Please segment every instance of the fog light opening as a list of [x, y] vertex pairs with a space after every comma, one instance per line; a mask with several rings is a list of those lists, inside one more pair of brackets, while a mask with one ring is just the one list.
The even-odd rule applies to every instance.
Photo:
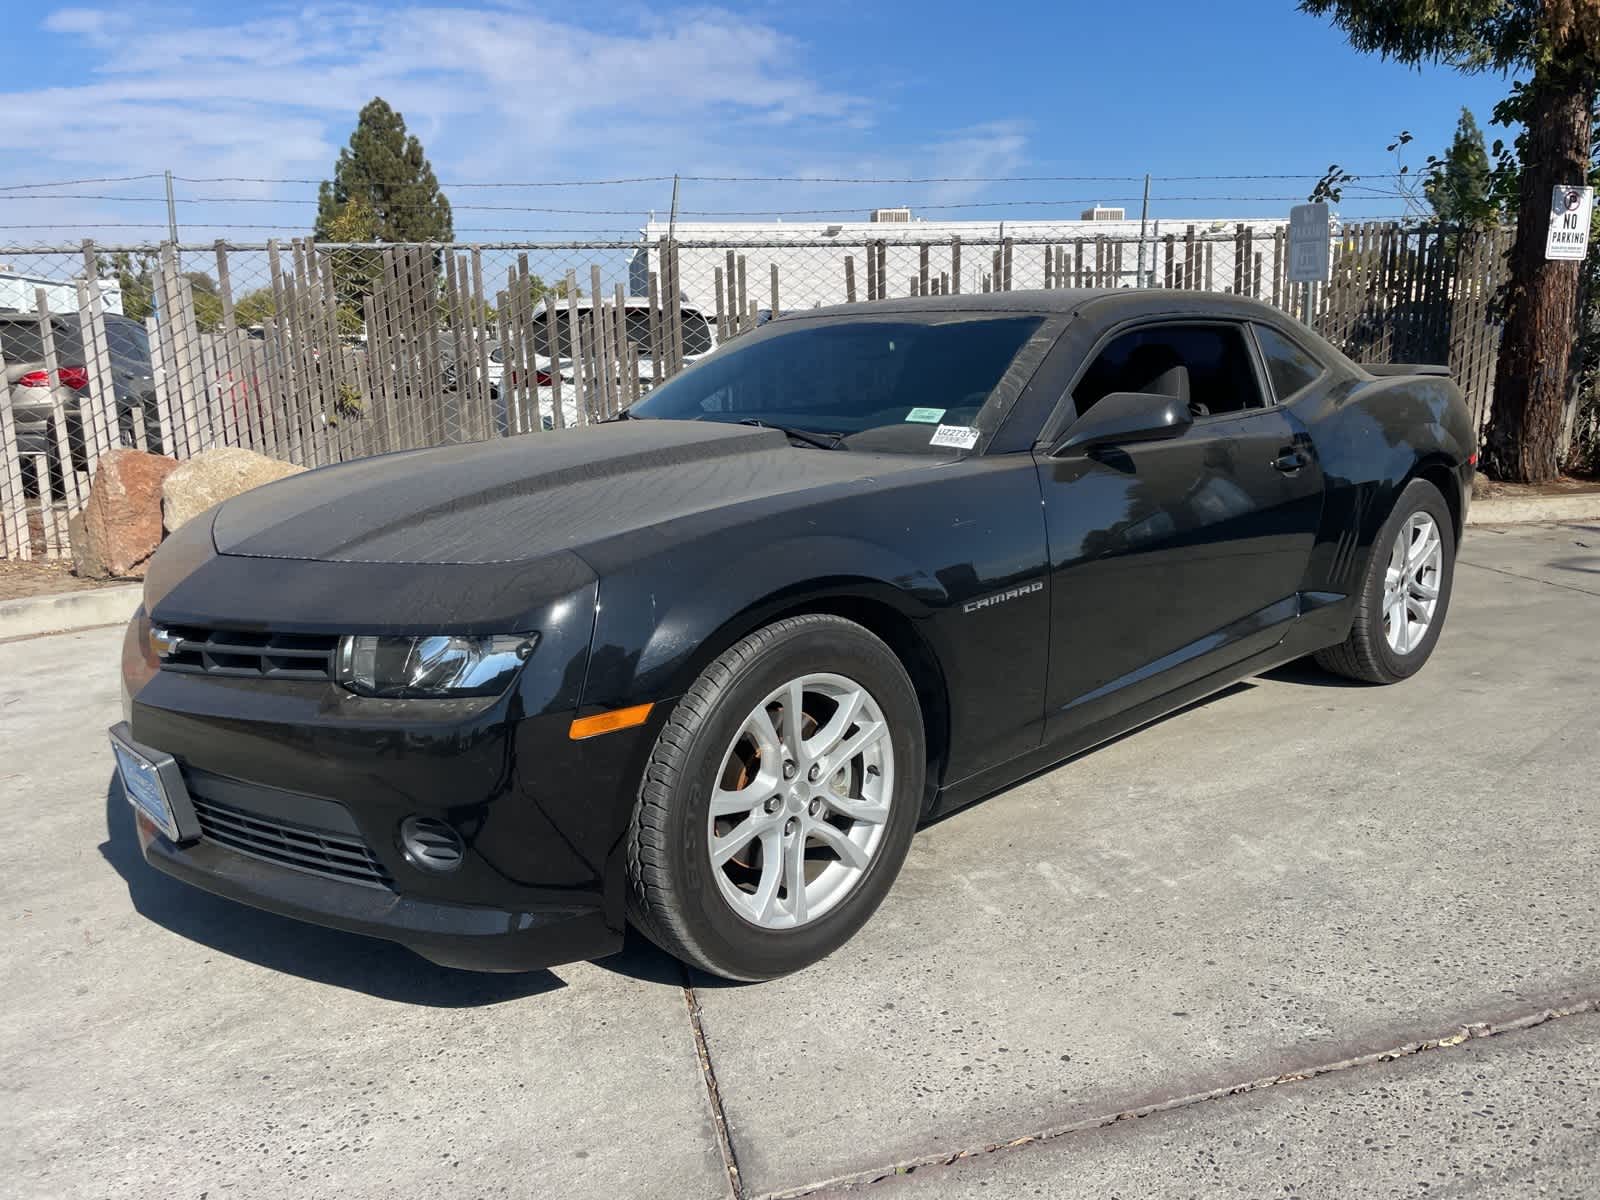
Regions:
[[436, 872], [446, 872], [456, 869], [462, 862], [464, 855], [464, 845], [458, 832], [445, 822], [431, 817], [412, 816], [405, 819], [400, 826], [400, 845], [407, 859], [415, 867]]

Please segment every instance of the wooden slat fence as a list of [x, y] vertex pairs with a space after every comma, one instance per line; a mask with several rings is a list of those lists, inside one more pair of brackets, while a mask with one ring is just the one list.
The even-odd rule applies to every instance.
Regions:
[[[148, 248], [154, 310], [146, 320], [155, 392], [147, 404], [118, 394], [100, 289], [92, 283], [103, 255], [91, 242], [70, 251], [77, 308], [53, 313], [43, 288], [34, 307], [53, 379], [66, 366], [52, 333], [62, 316], [81, 330], [81, 385], [58, 404], [47, 447], [25, 450], [18, 442], [10, 396], [0, 391], [0, 557], [70, 555], [69, 521], [85, 500], [98, 459], [119, 444], [187, 458], [212, 446], [233, 444], [313, 467], [393, 450], [565, 429], [607, 419], [694, 361], [709, 335], [718, 343], [749, 334], [771, 314], [829, 303], [1039, 287], [1184, 287], [1249, 295], [1298, 315], [1358, 360], [1448, 362], [1480, 421], [1487, 415], [1498, 340], [1498, 303], [1510, 233], [1471, 233], [1377, 222], [1345, 225], [1335, 239], [1332, 278], [1323, 286], [1287, 282], [1285, 231], [1242, 223], [1223, 229], [1165, 225], [1159, 237], [1075, 233], [1067, 237], [872, 238], [851, 246], [792, 242], [704, 247], [666, 239], [640, 244], [329, 246], [298, 239], [256, 247]], [[556, 250], [589, 258], [548, 283], [537, 270]], [[238, 279], [254, 270], [251, 325], [243, 324]], [[619, 248], [633, 255], [625, 286], [615, 269]]]

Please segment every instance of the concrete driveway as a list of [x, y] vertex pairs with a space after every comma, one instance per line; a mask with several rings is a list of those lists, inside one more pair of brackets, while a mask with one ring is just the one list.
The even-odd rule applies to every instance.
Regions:
[[733, 987], [698, 978], [641, 942], [612, 960], [512, 978], [451, 973], [387, 945], [299, 925], [170, 883], [140, 862], [102, 731], [117, 716], [117, 629], [0, 643], [0, 771], [11, 845], [1, 876], [0, 1171], [17, 1197], [753, 1196], [853, 1189], [886, 1197], [1005, 1195], [1154, 1197], [1228, 1189], [1240, 1194], [1594, 1196], [1600, 1189], [1600, 703], [1600, 525], [1469, 531], [1444, 641], [1422, 676], [1391, 689], [1350, 686], [1298, 665], [1240, 686], [922, 831], [889, 901], [852, 946], [807, 973], [763, 986]]

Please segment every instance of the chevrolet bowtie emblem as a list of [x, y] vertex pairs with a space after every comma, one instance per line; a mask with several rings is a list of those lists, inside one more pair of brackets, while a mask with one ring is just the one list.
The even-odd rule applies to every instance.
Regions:
[[168, 630], [158, 627], [152, 627], [149, 634], [149, 644], [152, 651], [158, 658], [167, 658], [176, 652], [179, 647], [181, 639], [175, 634]]

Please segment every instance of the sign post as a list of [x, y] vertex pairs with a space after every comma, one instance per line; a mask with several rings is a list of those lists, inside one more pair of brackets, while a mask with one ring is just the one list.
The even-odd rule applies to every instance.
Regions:
[[1593, 187], [1572, 185], [1557, 185], [1553, 189], [1546, 253], [1547, 260], [1582, 261], [1587, 254], [1594, 194]]
[[1328, 281], [1330, 277], [1331, 241], [1329, 208], [1326, 203], [1308, 203], [1292, 207], [1290, 211], [1288, 250], [1289, 258], [1287, 276], [1289, 282], [1306, 284], [1302, 318], [1309, 326], [1311, 319], [1311, 284]]

